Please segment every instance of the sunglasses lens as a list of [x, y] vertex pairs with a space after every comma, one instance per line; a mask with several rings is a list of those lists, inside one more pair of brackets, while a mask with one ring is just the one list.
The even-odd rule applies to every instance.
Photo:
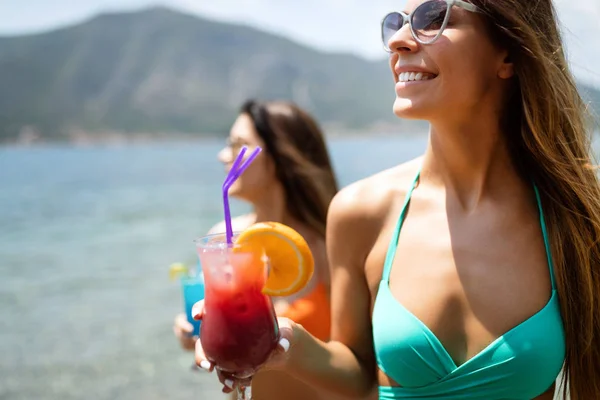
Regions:
[[393, 35], [401, 29], [404, 23], [404, 18], [400, 13], [396, 12], [392, 12], [385, 17], [382, 24], [382, 38], [383, 44], [385, 49], [389, 50], [388, 44]]
[[438, 0], [423, 2], [413, 13], [411, 22], [413, 30], [418, 39], [424, 42], [432, 41], [438, 34], [443, 25], [448, 12], [448, 5], [446, 1]]

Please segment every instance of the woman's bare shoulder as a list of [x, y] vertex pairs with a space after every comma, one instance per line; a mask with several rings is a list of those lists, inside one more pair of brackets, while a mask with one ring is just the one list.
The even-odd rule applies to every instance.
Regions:
[[371, 220], [374, 218], [385, 216], [392, 202], [405, 195], [421, 164], [421, 157], [420, 157], [395, 167], [385, 170], [373, 175], [355, 182], [342, 189], [335, 197], [330, 207], [331, 212], [343, 218], [344, 217], [356, 220]]
[[334, 198], [329, 208], [327, 232], [327, 242], [334, 242], [332, 247], [337, 247], [335, 242], [342, 244], [344, 248], [355, 249], [365, 256], [375, 242], [389, 215], [394, 209], [396, 202], [403, 200], [421, 164], [422, 159], [418, 158], [363, 179], [349, 185], [341, 190]]

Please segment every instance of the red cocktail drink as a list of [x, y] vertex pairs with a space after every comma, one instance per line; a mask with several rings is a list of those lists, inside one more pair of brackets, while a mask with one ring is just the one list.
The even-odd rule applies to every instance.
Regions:
[[279, 331], [271, 299], [262, 293], [266, 278], [266, 259], [260, 254], [236, 251], [226, 244], [224, 235], [213, 235], [196, 240], [198, 251], [204, 273], [205, 285], [205, 308], [200, 335], [203, 349], [208, 360], [214, 363], [217, 368], [239, 379], [250, 378], [265, 361], [276, 347], [279, 339]]

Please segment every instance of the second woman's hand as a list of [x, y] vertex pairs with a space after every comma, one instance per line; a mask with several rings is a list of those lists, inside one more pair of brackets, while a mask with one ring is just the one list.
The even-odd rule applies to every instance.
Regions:
[[[278, 317], [278, 321], [280, 336], [277, 348], [271, 354], [268, 360], [261, 368], [268, 369], [275, 369], [282, 368], [286, 363], [289, 358], [290, 350], [294, 344], [294, 332], [297, 327], [295, 323], [287, 318]], [[250, 384], [249, 380], [240, 381], [227, 374], [217, 370], [217, 374], [220, 381], [224, 386], [223, 393], [231, 393], [238, 385], [245, 386]], [[201, 339], [196, 341], [195, 350], [195, 359], [198, 366], [209, 372], [213, 371], [215, 366], [207, 360], [202, 347]], [[202, 300], [194, 305], [192, 309], [192, 315], [195, 320], [201, 320], [204, 313], [204, 301]]]
[[175, 335], [179, 340], [181, 346], [184, 350], [193, 351], [195, 347], [195, 343], [199, 337], [192, 335], [193, 331], [193, 326], [188, 321], [185, 314], [180, 314], [176, 316], [174, 323], [173, 331]]

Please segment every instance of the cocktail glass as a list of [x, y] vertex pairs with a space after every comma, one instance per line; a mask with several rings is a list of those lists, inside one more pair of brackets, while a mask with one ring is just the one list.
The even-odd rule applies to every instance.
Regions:
[[267, 277], [268, 261], [264, 255], [235, 248], [235, 234], [232, 242], [228, 241], [225, 234], [215, 234], [196, 239], [195, 242], [204, 274], [205, 292], [204, 312], [200, 335], [203, 349], [206, 356], [224, 375], [243, 383], [237, 386], [239, 400], [251, 399], [251, 380], [256, 371], [264, 364], [277, 345], [279, 338], [279, 329], [270, 297], [261, 293]]

